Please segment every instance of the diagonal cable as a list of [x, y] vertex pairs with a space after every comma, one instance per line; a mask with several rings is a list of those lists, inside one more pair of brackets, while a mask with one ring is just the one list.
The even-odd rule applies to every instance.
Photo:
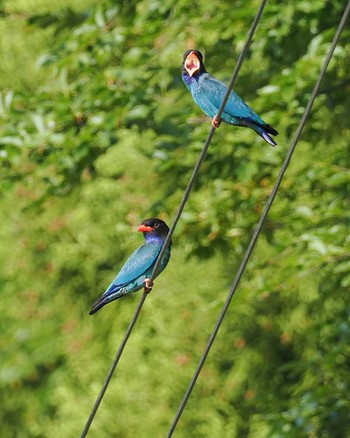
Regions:
[[97, 411], [105, 393], [107, 389], [116, 367], [122, 354], [126, 344], [129, 338], [133, 328], [136, 323], [144, 302], [147, 296], [148, 295], [144, 292], [141, 297], [138, 304], [134, 314], [125, 334], [121, 342], [116, 354], [114, 358], [110, 369], [107, 375], [103, 385], [97, 398], [90, 413], [87, 421], [81, 434], [80, 438], [84, 438], [87, 434]]
[[[154, 267], [150, 280], [151, 284], [154, 279], [164, 254], [170, 242], [172, 236], [192, 189], [202, 163], [205, 157], [215, 130], [216, 129], [212, 127], [208, 135], [202, 150], [187, 186], [177, 211], [176, 215], [165, 242]], [[267, 0], [262, 0], [253, 22], [242, 51], [238, 59], [224, 97], [216, 116], [216, 120], [220, 120], [223, 111], [229, 96], [234, 83], [235, 82], [249, 47]]]
[[[170, 241], [190, 194], [202, 163], [205, 157], [215, 130], [212, 126], [190, 178], [179, 206], [173, 222], [171, 226], [166, 240], [158, 257], [149, 280], [151, 285], [155, 277], [161, 261], [166, 250], [169, 245]], [[147, 295], [144, 291], [141, 297], [131, 321], [118, 349], [104, 383], [90, 413], [81, 435], [80, 438], [85, 438], [92, 423], [115, 370], [131, 333], [136, 323]], [[217, 114], [217, 120], [220, 120], [221, 115], [225, 106], [233, 85], [237, 77], [260, 19], [267, 0], [262, 0], [253, 22], [242, 51], [238, 59], [225, 95]]]
[[190, 396], [213, 343], [230, 304], [253, 250], [262, 228], [263, 224], [272, 205], [277, 193], [285, 172], [288, 166], [294, 152], [303, 128], [309, 115], [323, 78], [334, 51], [344, 27], [350, 11], [350, 0], [349, 0], [330, 47], [309, 100], [299, 124], [291, 144], [272, 191], [265, 206], [239, 268], [234, 279], [228, 296], [212, 331], [202, 355], [175, 416], [166, 438], [170, 438], [175, 430], [178, 422]]

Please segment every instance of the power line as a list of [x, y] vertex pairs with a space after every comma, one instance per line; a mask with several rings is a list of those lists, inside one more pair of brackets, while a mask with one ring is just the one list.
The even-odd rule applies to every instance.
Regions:
[[[149, 280], [151, 285], [154, 280], [161, 261], [166, 250], [169, 245], [170, 241], [192, 189], [202, 163], [205, 157], [215, 130], [212, 126], [211, 128], [198, 159], [188, 183], [167, 237], [160, 252]], [[104, 383], [96, 400], [83, 430], [80, 438], [84, 438], [87, 434], [99, 407], [111, 379], [119, 361], [129, 337], [136, 323], [147, 295], [144, 291], [141, 297], [131, 321], [118, 349]], [[260, 19], [267, 0], [262, 0], [248, 35], [242, 51], [238, 59], [226, 92], [223, 100], [217, 114], [217, 120], [220, 120], [221, 115], [225, 106], [234, 83], [238, 75], [240, 69], [242, 65], [258, 23]]]
[[[212, 127], [208, 135], [200, 155], [185, 191], [174, 220], [155, 265], [150, 279], [151, 283], [153, 281], [163, 256], [169, 244], [176, 226], [184, 208], [197, 176], [201, 165], [205, 157], [215, 130], [216, 129]], [[224, 97], [216, 116], [217, 120], [220, 120], [223, 111], [233, 86], [248, 50], [250, 44], [261, 16], [267, 0], [262, 0], [253, 22], [242, 51], [238, 59]]]
[[288, 166], [303, 128], [309, 115], [321, 83], [327, 68], [344, 27], [350, 11], [350, 0], [349, 0], [330, 47], [309, 100], [299, 124], [291, 144], [272, 191], [265, 206], [239, 268], [234, 279], [228, 296], [212, 331], [202, 355], [175, 416], [166, 438], [170, 438], [175, 430], [178, 422], [190, 396], [213, 343], [233, 297], [253, 250], [262, 228], [263, 224], [272, 205], [277, 193], [285, 172]]
[[110, 369], [106, 377], [105, 381], [95, 402], [92, 409], [81, 435], [81, 438], [86, 437], [86, 436], [101, 402], [118, 363], [127, 342], [140, 313], [144, 302], [147, 296], [148, 295], [144, 292], [141, 297], [131, 321], [123, 338], [120, 345], [114, 358]]

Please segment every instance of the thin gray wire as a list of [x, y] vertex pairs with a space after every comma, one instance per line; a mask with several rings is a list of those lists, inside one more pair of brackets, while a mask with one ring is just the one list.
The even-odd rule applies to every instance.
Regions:
[[323, 65], [309, 100], [299, 124], [278, 176], [275, 184], [259, 220], [257, 225], [239, 268], [233, 281], [229, 294], [212, 331], [206, 346], [183, 398], [166, 437], [170, 438], [175, 430], [178, 422], [190, 396], [213, 343], [239, 283], [255, 245], [262, 228], [264, 222], [276, 196], [278, 190], [285, 172], [288, 166], [303, 128], [308, 117], [325, 73], [349, 14], [350, 10], [350, 0], [349, 0]]
[[144, 292], [141, 297], [138, 304], [132, 319], [122, 340], [120, 345], [114, 358], [110, 369], [106, 377], [105, 381], [95, 402], [82, 432], [81, 438], [87, 437], [86, 436], [101, 402], [118, 363], [133, 328], [136, 323], [142, 307], [145, 300], [148, 295]]
[[[144, 291], [141, 297], [131, 321], [118, 349], [104, 383], [96, 400], [91, 411], [80, 438], [85, 438], [96, 414], [110, 381], [117, 366], [126, 344], [133, 329], [136, 323], [147, 295]], [[154, 268], [150, 277], [150, 284], [152, 284], [161, 261], [166, 250], [169, 245], [172, 236], [192, 189], [202, 163], [205, 157], [215, 130], [212, 126], [190, 178], [176, 214], [170, 230], [155, 264]], [[242, 51], [238, 59], [230, 81], [225, 95], [217, 114], [217, 120], [220, 120], [221, 115], [225, 106], [233, 85], [237, 77], [244, 60], [256, 28], [261, 16], [267, 0], [262, 0], [248, 35]]]
[[[155, 265], [150, 278], [150, 283], [152, 284], [164, 254], [170, 242], [172, 236], [192, 189], [200, 168], [208, 149], [215, 130], [216, 129], [212, 127], [208, 135], [200, 155], [185, 191], [174, 220]], [[262, 0], [253, 22], [242, 51], [238, 59], [228, 86], [223, 100], [216, 116], [219, 121], [233, 86], [248, 50], [250, 44], [261, 16], [267, 0]]]

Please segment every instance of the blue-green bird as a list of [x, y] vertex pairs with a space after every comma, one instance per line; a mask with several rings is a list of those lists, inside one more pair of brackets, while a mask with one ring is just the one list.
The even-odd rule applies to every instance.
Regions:
[[195, 102], [202, 110], [206, 114], [212, 118], [212, 127], [217, 128], [220, 124], [221, 120], [232, 125], [247, 127], [252, 129], [273, 147], [277, 144], [269, 135], [278, 135], [277, 131], [267, 124], [233, 91], [231, 91], [220, 120], [216, 120], [216, 115], [223, 100], [227, 87], [224, 83], [216, 79], [206, 71], [203, 61], [203, 57], [201, 52], [197, 50], [189, 50], [185, 52], [182, 65], [182, 78], [186, 86], [191, 93]]
[[[150, 218], [143, 221], [137, 230], [143, 232], [146, 243], [134, 251], [127, 260], [118, 274], [107, 289], [93, 305], [89, 315], [93, 314], [106, 304], [127, 294], [138, 291], [144, 287], [146, 292], [150, 292], [152, 285], [148, 283], [157, 259], [168, 234], [169, 229], [165, 222], [157, 218]], [[158, 276], [166, 267], [170, 258], [171, 248], [171, 241], [170, 241], [157, 271], [156, 276]]]

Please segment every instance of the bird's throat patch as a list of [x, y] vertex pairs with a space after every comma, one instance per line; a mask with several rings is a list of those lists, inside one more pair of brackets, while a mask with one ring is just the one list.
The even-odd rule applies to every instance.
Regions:
[[189, 74], [191, 78], [195, 72], [196, 73], [200, 68], [200, 62], [198, 58], [194, 52], [191, 52], [187, 57], [185, 61], [185, 68], [188, 74]]

